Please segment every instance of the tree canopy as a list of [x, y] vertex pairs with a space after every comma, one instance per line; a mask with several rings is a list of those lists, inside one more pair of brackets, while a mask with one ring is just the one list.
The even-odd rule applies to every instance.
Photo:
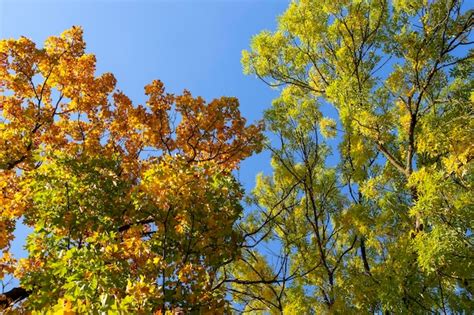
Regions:
[[[259, 299], [242, 296], [249, 310], [265, 308], [275, 313], [406, 313], [470, 313], [473, 309], [473, 186], [474, 131], [473, 116], [472, 43], [473, 12], [461, 1], [442, 0], [428, 1], [335, 1], [303, 0], [292, 2], [287, 11], [279, 18], [276, 32], [264, 31], [253, 38], [250, 51], [243, 51], [242, 62], [246, 73], [254, 74], [271, 86], [280, 88], [281, 93], [264, 116], [275, 141], [270, 144], [273, 173], [268, 176], [260, 175], [253, 195], [258, 207], [249, 224], [253, 226], [266, 225], [260, 232], [263, 238], [280, 243], [287, 270], [306, 275], [260, 291]], [[333, 118], [324, 114], [332, 107], [337, 114]], [[255, 266], [269, 265], [262, 259], [255, 262]]]
[[[58, 37], [49, 37], [41, 49], [26, 38], [0, 41], [1, 129], [0, 133], [1, 219], [2, 276], [12, 272], [20, 281], [21, 287], [4, 294], [0, 302], [5, 308], [20, 298], [28, 298], [22, 305], [25, 310], [49, 311], [99, 312], [108, 311], [146, 313], [180, 307], [187, 310], [225, 310], [224, 291], [215, 287], [220, 278], [218, 270], [238, 256], [242, 236], [233, 226], [243, 211], [240, 202], [244, 192], [232, 173], [243, 159], [261, 149], [261, 125], [246, 125], [245, 119], [239, 114], [237, 99], [224, 97], [208, 103], [186, 91], [181, 95], [167, 94], [161, 81], [154, 81], [145, 87], [146, 104], [135, 106], [125, 94], [115, 89], [116, 81], [112, 74], [95, 75], [95, 55], [86, 53], [81, 28], [73, 27]], [[27, 241], [28, 257], [16, 262], [9, 253], [15, 222], [20, 218], [34, 229]]]
[[[474, 311], [474, 227], [473, 168], [474, 150], [473, 11], [462, 0], [294, 0], [278, 19], [277, 30], [258, 33], [241, 56], [244, 73], [256, 76], [280, 93], [264, 114], [264, 121], [249, 125], [241, 115], [237, 98], [223, 97], [208, 102], [185, 91], [179, 95], [166, 93], [162, 82], [154, 81], [145, 87], [146, 104], [136, 105], [117, 86], [112, 73], [96, 74], [96, 56], [86, 52], [81, 27], [74, 27], [46, 40], [42, 49], [25, 37], [0, 41], [0, 250], [0, 278], [14, 275], [20, 285], [0, 295], [0, 308], [3, 312], [51, 314], [102, 313], [163, 314], [173, 312], [197, 314], [249, 313], [254, 314], [439, 314], [467, 314]], [[235, 175], [241, 161], [264, 148], [271, 153], [271, 173], [257, 175], [255, 188], [248, 196]], [[27, 258], [16, 259], [10, 249], [18, 221], [33, 229], [26, 242]]]

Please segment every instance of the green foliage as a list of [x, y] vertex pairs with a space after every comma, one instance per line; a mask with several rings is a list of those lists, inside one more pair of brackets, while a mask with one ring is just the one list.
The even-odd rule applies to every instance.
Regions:
[[[467, 49], [472, 43], [473, 12], [461, 1], [332, 1], [295, 0], [278, 20], [276, 32], [264, 31], [252, 39], [250, 51], [243, 51], [242, 61], [245, 73], [256, 75], [272, 86], [281, 86], [281, 94], [266, 113], [266, 123], [276, 140], [271, 147], [273, 175], [258, 177], [253, 196], [257, 210], [249, 216], [249, 230], [262, 226], [259, 234], [263, 240], [282, 247], [279, 256], [287, 259], [273, 267], [280, 281], [270, 285], [279, 295], [248, 298], [267, 301], [266, 307], [272, 311], [291, 313], [359, 313], [376, 312], [415, 313], [472, 313], [473, 254], [473, 143], [472, 52]], [[331, 104], [337, 111], [338, 117], [323, 117], [319, 104]], [[336, 137], [339, 144], [338, 153], [328, 149], [325, 138]], [[340, 160], [338, 167], [328, 167], [328, 158]]]

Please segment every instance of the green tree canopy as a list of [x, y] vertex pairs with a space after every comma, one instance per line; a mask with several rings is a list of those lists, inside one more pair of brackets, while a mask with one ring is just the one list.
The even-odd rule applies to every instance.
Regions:
[[[474, 210], [473, 204], [474, 112], [472, 36], [473, 14], [462, 1], [441, 0], [427, 1], [389, 1], [301, 0], [292, 2], [286, 12], [279, 18], [277, 31], [263, 31], [252, 39], [250, 51], [243, 51], [242, 61], [245, 73], [254, 74], [272, 87], [278, 87], [281, 93], [264, 116], [271, 132], [272, 174], [259, 176], [253, 195], [257, 209], [249, 216], [246, 228], [260, 236], [256, 238], [281, 245], [280, 263], [275, 265], [269, 255], [253, 259], [253, 265], [241, 267], [237, 272], [251, 276], [258, 270], [271, 269], [264, 278], [280, 275], [280, 281], [255, 285], [252, 296], [239, 289], [235, 296], [250, 310], [266, 309], [273, 313], [297, 314], [393, 312], [398, 313], [469, 313], [473, 311], [474, 240], [473, 236]], [[335, 116], [323, 115], [329, 106], [337, 112]], [[335, 167], [328, 159], [339, 161]]]

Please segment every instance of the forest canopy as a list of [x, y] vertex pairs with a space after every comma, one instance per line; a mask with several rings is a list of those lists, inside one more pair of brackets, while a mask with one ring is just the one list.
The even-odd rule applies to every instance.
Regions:
[[[138, 106], [119, 89], [113, 73], [96, 74], [96, 56], [86, 51], [82, 28], [76, 26], [46, 40], [41, 48], [27, 37], [0, 40], [0, 279], [14, 277], [19, 284], [0, 295], [0, 310], [5, 313], [72, 314], [80, 313], [197, 314], [247, 313], [256, 314], [380, 314], [471, 313], [474, 309], [474, 247], [473, 162], [474, 155], [473, 10], [460, 0], [405, 1], [365, 0], [293, 0], [272, 31], [263, 31], [252, 38], [249, 49], [242, 52], [243, 72], [255, 76], [280, 93], [263, 114], [263, 121], [249, 125], [239, 111], [239, 101], [233, 97], [221, 97], [208, 102], [185, 91], [178, 95], [166, 92], [163, 82], [156, 80], [145, 86], [146, 103]], [[263, 150], [270, 152], [271, 172], [257, 174], [254, 190], [245, 192], [236, 173], [244, 159]], [[10, 249], [18, 221], [33, 229], [26, 239], [26, 257], [17, 259]]]

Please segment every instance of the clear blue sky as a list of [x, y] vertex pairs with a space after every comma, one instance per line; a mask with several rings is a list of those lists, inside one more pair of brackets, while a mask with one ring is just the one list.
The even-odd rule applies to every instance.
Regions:
[[[132, 1], [89, 0], [75, 1], [44, 1], [0, 0], [0, 38], [17, 38], [22, 35], [32, 39], [40, 46], [49, 35], [56, 35], [75, 24], [83, 27], [88, 52], [96, 54], [98, 64], [98, 73], [113, 72], [118, 81], [118, 88], [124, 91], [136, 104], [144, 102], [143, 86], [155, 79], [162, 79], [169, 92], [178, 93], [185, 89], [208, 100], [225, 95], [237, 97], [240, 101], [242, 114], [251, 122], [262, 118], [263, 111], [270, 106], [276, 92], [254, 77], [243, 75], [240, 60], [242, 50], [248, 48], [252, 36], [264, 29], [275, 29], [277, 16], [284, 12], [289, 0], [242, 0]], [[244, 162], [239, 173], [239, 177], [248, 192], [253, 186], [255, 175], [260, 171], [269, 169], [268, 155], [264, 154], [251, 158]], [[13, 251], [20, 255], [24, 237], [27, 232], [24, 227], [19, 227]]]

